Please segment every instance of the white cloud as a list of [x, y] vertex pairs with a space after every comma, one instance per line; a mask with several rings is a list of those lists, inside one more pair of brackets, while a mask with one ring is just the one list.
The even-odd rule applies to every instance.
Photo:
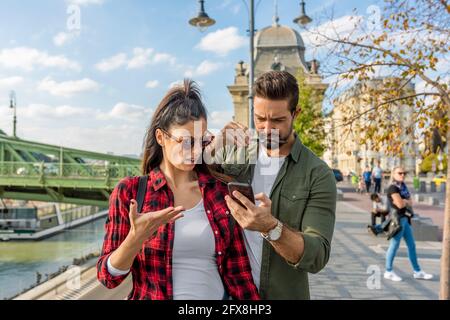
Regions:
[[25, 47], [19, 47], [15, 48], [11, 48], [0, 50], [0, 67], [15, 69], [21, 69], [27, 71], [32, 71], [36, 67], [48, 67], [59, 68], [65, 70], [71, 70], [80, 71], [81, 69], [80, 65], [76, 62], [69, 59], [62, 55], [54, 56], [50, 55], [47, 53], [33, 48]]
[[141, 119], [146, 119], [147, 117], [152, 111], [151, 109], [138, 105], [131, 104], [123, 102], [118, 102], [112, 109], [112, 110], [106, 113], [104, 112], [98, 112], [96, 118], [99, 120], [103, 120], [118, 119], [122, 121], [133, 121]]
[[174, 65], [176, 62], [176, 58], [173, 56], [169, 54], [165, 53], [157, 53], [153, 58], [153, 63], [157, 64], [159, 63], [168, 62], [169, 64]]
[[57, 106], [55, 107], [43, 104], [31, 104], [25, 108], [21, 108], [20, 115], [30, 118], [61, 118], [79, 116], [88, 115], [90, 114], [89, 110], [81, 108], [74, 107], [67, 105]]
[[228, 122], [232, 121], [233, 116], [233, 112], [231, 111], [214, 111], [209, 114], [208, 119], [208, 129], [213, 130], [221, 130]]
[[21, 77], [17, 76], [13, 76], [13, 77], [4, 78], [0, 78], [0, 88], [11, 88], [20, 84], [25, 80]]
[[81, 6], [96, 5], [100, 5], [104, 3], [106, 1], [104, 0], [67, 0], [68, 3]]
[[185, 72], [184, 76], [186, 77], [205, 76], [213, 72], [218, 70], [223, 67], [223, 63], [218, 63], [212, 62], [208, 60], [204, 60], [204, 61], [200, 63], [200, 65], [195, 68], [190, 68]]
[[168, 87], [170, 89], [177, 86], [181, 86], [183, 85], [183, 81], [179, 80], [176, 80], [178, 81], [171, 82]]
[[85, 78], [80, 80], [68, 81], [59, 83], [55, 81], [50, 77], [46, 77], [38, 83], [37, 89], [41, 91], [45, 91], [55, 96], [70, 97], [76, 94], [89, 91], [93, 91], [98, 90], [99, 84], [91, 79]]
[[152, 48], [142, 48], [138, 47], [133, 49], [132, 56], [128, 59], [127, 53], [120, 53], [114, 56], [105, 59], [96, 64], [95, 66], [99, 71], [106, 72], [114, 70], [119, 68], [125, 66], [129, 69], [139, 69], [149, 65], [153, 65], [163, 63], [168, 63], [171, 65], [176, 65], [176, 58], [170, 54], [166, 53], [155, 53], [155, 50]]
[[127, 68], [130, 69], [141, 68], [151, 63], [151, 56], [154, 50], [155, 49], [149, 48], [146, 49], [142, 48], [135, 48], [133, 51], [133, 57], [128, 61]]
[[321, 46], [325, 46], [333, 44], [320, 35], [323, 35], [330, 38], [343, 37], [351, 35], [355, 37], [361, 34], [355, 32], [360, 25], [364, 22], [364, 16], [355, 16], [347, 15], [330, 21], [325, 22], [318, 26], [312, 28], [307, 31], [302, 32], [301, 35], [305, 43], [305, 47]]
[[206, 51], [213, 52], [221, 56], [225, 56], [232, 51], [240, 48], [247, 44], [246, 38], [238, 34], [238, 29], [235, 27], [228, 27], [230, 28], [221, 29], [210, 33], [201, 39], [200, 43], [195, 47], [201, 50]]
[[150, 80], [152, 81], [148, 81], [146, 84], [146, 88], [150, 88], [151, 89], [155, 88], [159, 86], [159, 81], [157, 80]]
[[122, 53], [121, 53], [111, 57], [103, 60], [96, 64], [95, 66], [99, 71], [106, 72], [114, 70], [119, 68], [127, 63], [127, 58], [126, 54]]
[[61, 32], [54, 36], [53, 41], [54, 45], [59, 47], [63, 46], [71, 41], [79, 34], [74, 32], [69, 33], [63, 32]]

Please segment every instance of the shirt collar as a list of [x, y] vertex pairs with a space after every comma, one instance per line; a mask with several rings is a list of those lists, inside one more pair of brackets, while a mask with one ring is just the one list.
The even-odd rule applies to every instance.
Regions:
[[302, 148], [303, 150], [303, 145], [297, 134], [298, 133], [294, 133], [295, 137], [295, 141], [291, 149], [291, 151], [289, 155], [292, 159], [293, 161], [297, 163], [299, 160], [301, 154]]

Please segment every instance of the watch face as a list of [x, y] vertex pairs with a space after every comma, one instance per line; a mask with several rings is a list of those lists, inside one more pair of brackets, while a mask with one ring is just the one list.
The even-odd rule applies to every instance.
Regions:
[[269, 232], [269, 236], [270, 240], [274, 241], [279, 239], [281, 235], [282, 228], [282, 224], [280, 223], [278, 223], [278, 224], [274, 229]]

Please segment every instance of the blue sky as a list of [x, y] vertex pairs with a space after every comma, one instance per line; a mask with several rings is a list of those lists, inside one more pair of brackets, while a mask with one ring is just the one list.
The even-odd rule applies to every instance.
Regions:
[[[152, 112], [171, 84], [188, 76], [199, 82], [210, 114], [209, 127], [218, 129], [232, 118], [232, 100], [225, 86], [233, 83], [235, 64], [240, 60], [248, 61], [247, 12], [242, 0], [206, 1], [206, 10], [218, 23], [203, 33], [188, 25], [187, 21], [197, 13], [198, 5], [196, 0], [145, 1], [141, 0], [1, 0], [0, 5], [0, 128], [11, 134], [12, 112], [7, 106], [10, 89], [16, 91], [18, 106], [18, 135], [22, 138], [96, 151], [120, 154], [139, 154], [145, 129], [149, 122]], [[364, 15], [369, 6], [377, 1], [316, 0], [306, 1], [307, 13], [313, 17], [333, 8], [335, 18], [352, 14], [353, 7]], [[300, 12], [299, 1], [278, 0], [280, 23], [301, 30], [291, 22]], [[274, 8], [274, 0], [255, 0], [259, 3], [256, 13], [256, 28], [260, 29], [271, 24]], [[74, 21], [72, 13], [66, 11], [76, 5], [80, 13], [80, 29], [70, 30], [67, 25]], [[307, 52], [307, 59], [311, 57], [311, 52]]]

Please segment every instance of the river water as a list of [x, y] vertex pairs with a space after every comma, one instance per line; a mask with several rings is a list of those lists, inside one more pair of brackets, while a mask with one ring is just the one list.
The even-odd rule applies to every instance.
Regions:
[[104, 217], [87, 224], [63, 232], [41, 241], [31, 242], [22, 242], [16, 241], [4, 242], [0, 242], [0, 300], [11, 298], [21, 292], [25, 289], [36, 283], [36, 271], [42, 274], [42, 283], [46, 278], [45, 274], [50, 274], [58, 271], [60, 267], [72, 265], [74, 258], [80, 258], [93, 252], [100, 251], [103, 240], [104, 232], [104, 224], [107, 217]]

